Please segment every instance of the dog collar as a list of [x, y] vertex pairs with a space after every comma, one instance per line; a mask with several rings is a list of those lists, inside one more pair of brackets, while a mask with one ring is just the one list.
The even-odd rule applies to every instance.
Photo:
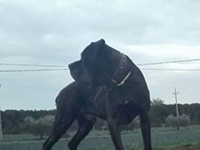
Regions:
[[117, 87], [123, 85], [130, 75], [131, 74], [131, 70], [126, 76], [117, 86]]
[[131, 73], [130, 69], [127, 65], [127, 56], [122, 53], [121, 54], [121, 59], [117, 68], [113, 75], [109, 84], [104, 86], [104, 87], [106, 91], [110, 91], [112, 88], [117, 87], [118, 87], [124, 84], [125, 82], [129, 77]]

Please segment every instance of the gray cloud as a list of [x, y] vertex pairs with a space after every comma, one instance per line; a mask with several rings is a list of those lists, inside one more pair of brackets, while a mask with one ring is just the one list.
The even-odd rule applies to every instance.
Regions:
[[[187, 0], [179, 0], [175, 1], [171, 0], [154, 0], [150, 2], [146, 0], [106, 1], [90, 1], [83, 0], [78, 2], [61, 0], [41, 1], [8, 0], [0, 2], [0, 62], [15, 63], [56, 64], [65, 65], [80, 58], [80, 53], [91, 41], [95, 41], [101, 38], [105, 38], [108, 44], [128, 55], [132, 58], [135, 63], [141, 63], [172, 60], [179, 59], [200, 58], [200, 45], [199, 40], [200, 32], [199, 1], [195, 0], [185, 1]], [[2, 86], [1, 90], [2, 104], [3, 109], [12, 108], [35, 109], [48, 108], [46, 109], [54, 108], [54, 98], [60, 89], [72, 81], [68, 71], [59, 71], [57, 72], [23, 73], [0, 73], [0, 82]], [[198, 72], [194, 73], [179, 72], [143, 71], [148, 83], [153, 97], [159, 97], [164, 99], [168, 103], [173, 103], [173, 98], [172, 91], [175, 85], [180, 91], [180, 97], [183, 96], [180, 102], [197, 102], [198, 92], [197, 82], [199, 81], [198, 76]], [[173, 68], [200, 67], [197, 63], [191, 66], [181, 65], [173, 65], [155, 66], [153, 67]], [[26, 69], [29, 67], [16, 67], [0, 66], [0, 69]]]

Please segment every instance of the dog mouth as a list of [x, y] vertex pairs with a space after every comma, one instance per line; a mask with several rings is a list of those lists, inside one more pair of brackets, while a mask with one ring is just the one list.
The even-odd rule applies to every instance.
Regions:
[[99, 84], [99, 83], [96, 79], [94, 75], [85, 63], [85, 61], [81, 60], [77, 61], [76, 61], [68, 65], [70, 72], [71, 76], [75, 81], [85, 85], [90, 85], [88, 84], [98, 86]]
[[89, 73], [85, 72], [81, 72], [77, 70], [70, 70], [71, 77], [77, 82], [78, 82], [85, 85], [91, 85], [93, 80], [93, 75], [92, 77]]
[[70, 70], [70, 74], [72, 78], [76, 81], [78, 81], [78, 78], [75, 72]]

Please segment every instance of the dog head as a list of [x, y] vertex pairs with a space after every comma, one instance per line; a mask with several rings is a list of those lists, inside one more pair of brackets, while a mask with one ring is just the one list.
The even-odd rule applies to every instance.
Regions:
[[91, 84], [92, 79], [92, 75], [90, 74], [88, 70], [84, 65], [81, 60], [77, 61], [76, 61], [70, 64], [69, 64], [68, 68], [69, 66], [71, 76], [73, 77], [75, 81], [86, 84]]
[[81, 59], [69, 65], [69, 68], [72, 76], [76, 81], [81, 82], [90, 83], [95, 86], [99, 86], [104, 85], [109, 81], [112, 76], [117, 65], [115, 61], [115, 55], [112, 55], [117, 51], [113, 49], [107, 45], [106, 46], [105, 40], [102, 39], [96, 42], [93, 42], [85, 48], [81, 54]]

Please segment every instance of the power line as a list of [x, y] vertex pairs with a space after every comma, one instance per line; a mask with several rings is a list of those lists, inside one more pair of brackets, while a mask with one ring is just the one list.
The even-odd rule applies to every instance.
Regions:
[[6, 73], [7, 72], [38, 72], [51, 71], [59, 71], [68, 70], [68, 68], [65, 68], [61, 69], [33, 69], [19, 70], [0, 70], [0, 72]]
[[[180, 63], [189, 62], [200, 61], [200, 59], [188, 59], [184, 60], [178, 60], [168, 61], [160, 62], [146, 63], [136, 64], [139, 66], [156, 65], [166, 64], [173, 63]], [[45, 65], [40, 64], [42, 65], [38, 64], [29, 64], [13, 63], [0, 63], [1, 66], [24, 66], [39, 67], [65, 67], [68, 65], [49, 65], [43, 64]]]
[[37, 67], [67, 67], [63, 65], [46, 65], [32, 64], [25, 64], [11, 63], [0, 63], [1, 66], [24, 66]]
[[158, 71], [200, 71], [200, 69], [169, 69], [155, 68], [140, 68], [143, 70]]
[[[67, 68], [64, 68], [60, 69], [33, 69], [19, 70], [0, 70], [0, 73], [4, 73], [17, 72], [38, 72], [53, 71], [61, 71], [70, 70]], [[155, 68], [141, 68], [142, 70], [153, 71], [196, 71], [196, 72], [200, 71], [200, 69], [169, 69]]]
[[[68, 68], [54, 69], [50, 68], [52, 69], [20, 69], [22, 70], [17, 69], [7, 70], [8, 69], [4, 70], [0, 70], [0, 72], [4, 73], [5, 72], [35, 72], [52, 71], [56, 71], [69, 70]], [[189, 62], [200, 61], [200, 59], [189, 59], [185, 60], [180, 60], [170, 61], [160, 62], [150, 63], [136, 64], [139, 66], [156, 65], [166, 64], [173, 63], [178, 63]], [[47, 65], [31, 64], [23, 64], [7, 63], [0, 63], [0, 65], [13, 66], [24, 66], [41, 67], [65, 67], [67, 66], [57, 65]], [[200, 69], [171, 69], [155, 68], [141, 68], [142, 70], [163, 71], [200, 71]]]
[[176, 63], [180, 63], [189, 62], [200, 61], [200, 59], [189, 59], [185, 60], [180, 60], [168, 61], [162, 62], [148, 63], [138, 64], [136, 65], [141, 66], [154, 65], [159, 65], [163, 64]]

